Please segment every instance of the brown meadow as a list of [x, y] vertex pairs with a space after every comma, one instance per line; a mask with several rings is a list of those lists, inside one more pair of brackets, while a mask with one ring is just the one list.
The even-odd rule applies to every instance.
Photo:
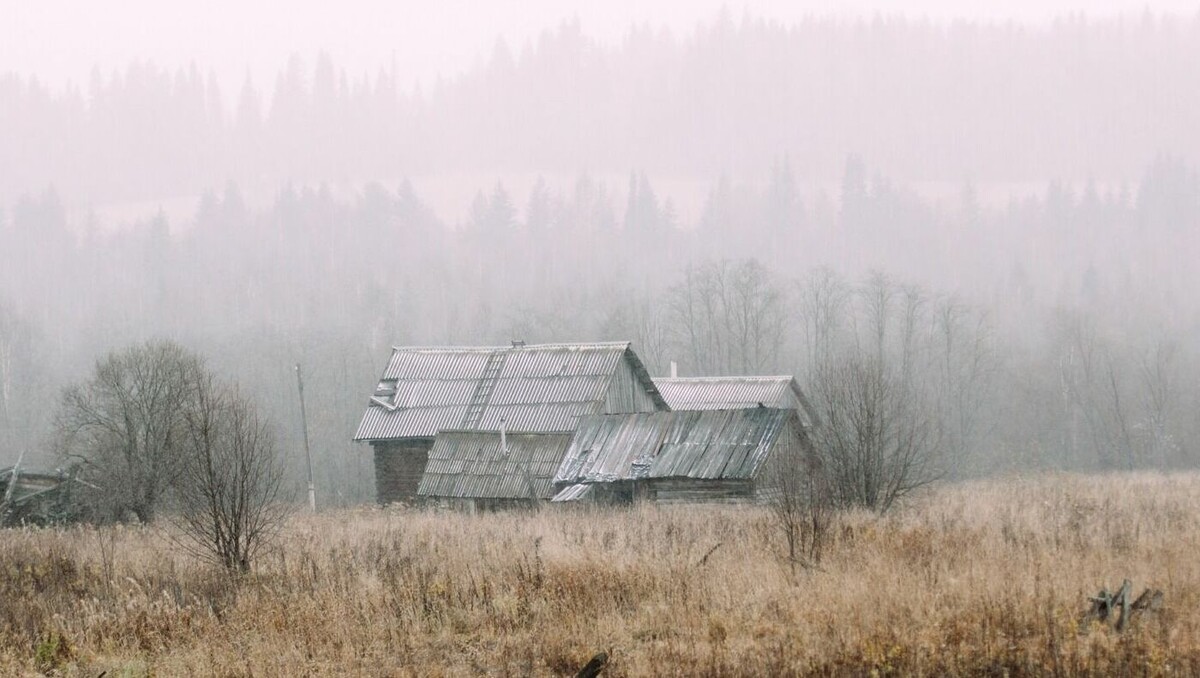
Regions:
[[[1198, 675], [1200, 663], [1200, 475], [1196, 474], [1051, 475], [938, 486], [884, 518], [859, 512], [837, 516], [821, 567], [793, 573], [781, 557], [782, 539], [766, 509], [741, 507], [636, 507], [628, 509], [572, 509], [478, 515], [398, 509], [364, 509], [295, 516], [249, 576], [238, 581], [177, 551], [166, 527], [6, 530], [0, 548], [0, 675], [219, 676], [367, 675], [371, 676], [572, 675], [601, 649], [613, 657], [603, 675], [751, 676], [775, 675]], [[1124, 579], [1164, 590], [1165, 606], [1121, 633], [1081, 618], [1089, 596]]]

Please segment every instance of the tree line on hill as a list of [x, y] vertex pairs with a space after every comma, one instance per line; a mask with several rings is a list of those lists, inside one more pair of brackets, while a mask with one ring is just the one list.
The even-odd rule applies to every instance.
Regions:
[[772, 156], [790, 154], [802, 179], [824, 182], [849, 153], [862, 153], [906, 183], [968, 177], [985, 184], [1096, 177], [1108, 181], [1129, 179], [1159, 152], [1200, 158], [1200, 136], [1193, 119], [1200, 102], [1200, 16], [1065, 17], [1044, 27], [876, 16], [870, 19], [810, 18], [791, 25], [725, 11], [682, 36], [635, 25], [618, 44], [599, 43], [571, 20], [525, 44], [508, 46], [501, 40], [479, 66], [461, 75], [414, 85], [403, 64], [387, 64], [374, 73], [348, 72], [327, 55], [291, 59], [272, 82], [245, 81], [236, 91], [196, 65], [174, 71], [143, 61], [60, 88], [20, 74], [0, 74], [1, 202], [52, 183], [86, 201], [133, 201], [189, 195], [231, 179], [258, 194], [290, 181], [355, 184], [375, 178], [468, 172], [571, 174], [586, 166], [604, 174], [638, 166], [655, 175], [700, 177], [757, 172]]
[[1051, 185], [1038, 195], [994, 207], [976, 199], [968, 185], [950, 205], [927, 200], [851, 158], [837, 195], [806, 201], [785, 159], [774, 163], [765, 186], [718, 178], [700, 215], [681, 216], [645, 172], [616, 187], [583, 175], [566, 187], [540, 181], [527, 196], [515, 196], [500, 183], [480, 192], [465, 221], [447, 225], [406, 181], [391, 189], [374, 182], [345, 197], [323, 186], [286, 188], [266, 207], [250, 207], [235, 183], [204, 194], [188, 222], [173, 225], [162, 212], [110, 230], [68, 223], [63, 200], [53, 189], [21, 197], [0, 212], [0, 445], [46, 452], [53, 411], [63, 389], [74, 389], [109, 350], [164, 335], [204, 355], [263, 407], [295, 472], [301, 450], [293, 365], [304, 364], [321, 503], [349, 503], [371, 499], [370, 457], [349, 440], [391, 345], [631, 339], [654, 375], [676, 360], [685, 374], [791, 373], [818, 396], [824, 369], [897, 380], [893, 391], [930, 414], [926, 425], [944, 448], [943, 470], [958, 475], [1026, 468], [1169, 468], [1195, 465], [1197, 374], [1197, 198], [1195, 170], [1169, 157], [1152, 164], [1134, 190]]

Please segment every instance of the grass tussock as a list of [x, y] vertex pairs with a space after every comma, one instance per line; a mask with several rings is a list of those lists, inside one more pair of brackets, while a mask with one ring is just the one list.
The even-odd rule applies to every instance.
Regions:
[[[757, 508], [640, 507], [624, 510], [561, 510], [483, 515], [368, 509], [294, 518], [277, 548], [262, 557], [250, 576], [237, 580], [177, 553], [159, 528], [7, 530], [0, 541], [0, 675], [221, 676], [369, 675], [374, 676], [571, 675], [603, 648], [614, 658], [604, 675], [752, 676], [769, 675], [1198, 675], [1200, 666], [1200, 475], [1115, 475], [1102, 477], [1060, 476], [972, 483], [939, 488], [892, 516], [839, 515], [821, 568], [793, 574], [780, 557], [784, 545], [767, 512]], [[1125, 578], [1164, 590], [1166, 606], [1123, 633], [1079, 622], [1088, 596]]]

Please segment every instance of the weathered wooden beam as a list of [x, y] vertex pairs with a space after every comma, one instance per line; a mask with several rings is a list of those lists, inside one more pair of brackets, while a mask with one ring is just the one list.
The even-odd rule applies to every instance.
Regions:
[[1147, 588], [1134, 602], [1132, 606], [1135, 611], [1158, 611], [1162, 606], [1164, 595], [1161, 590]]
[[1113, 603], [1113, 598], [1108, 592], [1106, 588], [1102, 588], [1097, 595], [1088, 599], [1092, 602], [1092, 607], [1086, 616], [1089, 617], [1094, 617], [1103, 622], [1107, 620], [1110, 611]]
[[1127, 579], [1125, 579], [1114, 600], [1115, 603], [1120, 605], [1120, 613], [1116, 625], [1116, 630], [1119, 632], [1124, 630], [1129, 621], [1130, 607], [1131, 582]]
[[1164, 596], [1162, 590], [1146, 588], [1136, 599], [1132, 599], [1132, 584], [1127, 578], [1113, 595], [1102, 588], [1097, 596], [1090, 597], [1091, 608], [1084, 614], [1084, 621], [1095, 619], [1107, 624], [1114, 610], [1120, 608], [1114, 626], [1116, 631], [1122, 632], [1139, 616], [1145, 612], [1158, 611], [1162, 606]]

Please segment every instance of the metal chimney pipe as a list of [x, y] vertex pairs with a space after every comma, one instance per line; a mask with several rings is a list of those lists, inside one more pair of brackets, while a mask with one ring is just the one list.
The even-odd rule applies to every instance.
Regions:
[[674, 379], [678, 377], [678, 373], [677, 364], [675, 361], [670, 361], [670, 378]]

